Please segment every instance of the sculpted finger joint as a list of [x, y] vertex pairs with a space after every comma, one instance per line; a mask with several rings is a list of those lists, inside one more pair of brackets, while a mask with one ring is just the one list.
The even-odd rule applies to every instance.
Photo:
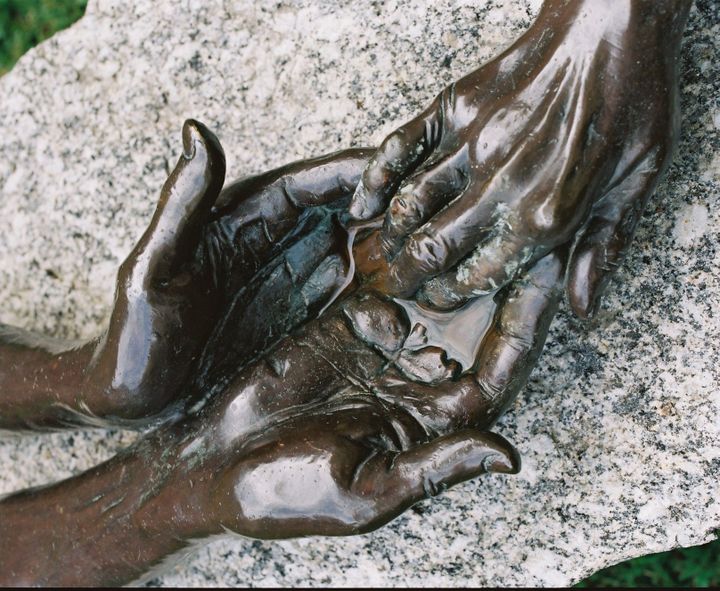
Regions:
[[482, 398], [489, 403], [493, 403], [501, 398], [505, 390], [504, 385], [499, 383], [496, 379], [488, 379], [487, 375], [476, 374], [473, 377], [475, 384]]
[[448, 262], [450, 255], [450, 246], [444, 236], [440, 234], [431, 234], [425, 231], [410, 237], [406, 245], [407, 252], [414, 265], [425, 274], [438, 274]]

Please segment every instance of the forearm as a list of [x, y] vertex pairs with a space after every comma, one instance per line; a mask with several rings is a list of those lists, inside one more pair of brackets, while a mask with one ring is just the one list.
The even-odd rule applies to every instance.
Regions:
[[86, 371], [96, 346], [95, 340], [83, 345], [76, 343], [56, 341], [6, 325], [0, 325], [0, 429], [19, 429], [54, 426], [68, 420], [74, 411], [80, 412], [79, 394], [87, 385]]
[[5, 498], [0, 504], [0, 585], [119, 585], [133, 581], [173, 554], [188, 546], [193, 541], [220, 532], [211, 526], [204, 499], [206, 478], [183, 463], [179, 451], [178, 431], [165, 430], [151, 435], [137, 445], [109, 461], [85, 473], [45, 488], [24, 491]]
[[149, 419], [171, 409], [172, 398], [181, 388], [192, 365], [180, 355], [193, 345], [185, 334], [176, 335], [174, 339], [157, 339], [171, 331], [156, 319], [160, 317], [175, 325], [181, 324], [172, 313], [151, 309], [143, 296], [136, 303], [116, 305], [110, 320], [109, 329], [99, 337], [83, 344], [54, 340], [13, 327], [0, 325], [0, 429], [13, 430], [58, 428], [95, 423], [99, 420], [104, 424], [145, 425]]
[[217, 512], [224, 508], [211, 501], [216, 479], [242, 442], [266, 431], [272, 423], [282, 419], [292, 407], [309, 402], [326, 390], [333, 391], [337, 375], [328, 368], [314, 366], [315, 357], [307, 354], [308, 342], [291, 338], [273, 352], [244, 371], [222, 392], [217, 394], [201, 412], [180, 422], [161, 427], [118, 456], [80, 475], [41, 489], [23, 491], [0, 500], [0, 585], [119, 585], [134, 581], [174, 554], [208, 537], [223, 533]]

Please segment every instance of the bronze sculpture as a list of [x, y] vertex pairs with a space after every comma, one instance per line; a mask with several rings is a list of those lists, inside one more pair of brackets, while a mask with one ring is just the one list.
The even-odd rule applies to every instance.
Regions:
[[645, 204], [671, 159], [679, 126], [677, 75], [681, 39], [692, 0], [633, 0], [609, 2], [590, 0], [545, 0], [536, 21], [520, 39], [498, 57], [445, 89], [423, 113], [387, 137], [365, 172], [351, 207], [355, 216], [364, 219], [380, 214], [402, 183], [407, 183], [389, 204], [383, 231], [383, 249], [394, 261], [391, 270], [393, 291], [402, 296], [413, 295], [422, 284], [419, 297], [439, 307], [451, 308], [475, 296], [495, 291], [555, 248], [571, 243], [576, 247], [570, 261], [567, 289], [573, 311], [583, 318], [590, 314], [610, 272], [620, 263]]
[[[557, 304], [566, 265], [567, 246], [543, 244], [544, 252], [485, 290], [472, 283], [473, 294], [492, 292], [472, 313], [494, 318], [490, 326], [478, 325], [477, 363], [471, 367], [429, 343], [427, 323], [409, 323], [395, 295], [412, 296], [412, 282], [398, 280], [397, 268], [413, 271], [422, 280], [438, 273], [419, 260], [417, 267], [386, 263], [379, 248], [393, 255], [392, 222], [382, 234], [360, 229], [354, 252], [359, 275], [350, 288], [317, 319], [311, 320], [348, 280], [342, 216], [369, 153], [357, 151], [294, 165], [231, 186], [220, 195], [225, 168], [219, 144], [201, 125], [190, 123], [184, 129], [185, 153], [165, 189], [151, 226], [120, 271], [116, 305], [106, 338], [66, 354], [24, 346], [15, 332], [2, 351], [0, 416], [4, 428], [48, 427], [87, 420], [168, 421], [131, 450], [85, 474], [56, 485], [11, 496], [0, 503], [0, 524], [14, 534], [0, 541], [3, 571], [9, 582], [80, 583], [129, 581], [190, 541], [228, 530], [258, 537], [359, 533], [381, 525], [419, 498], [485, 471], [515, 471], [519, 457], [505, 440], [485, 432], [522, 385], [539, 353]], [[451, 308], [463, 303], [469, 294], [440, 281], [420, 295], [420, 301]], [[255, 313], [275, 300], [280, 290], [288, 296], [277, 315]], [[25, 387], [22, 371], [35, 371], [34, 390]], [[204, 401], [200, 410], [178, 421], [180, 412]], [[237, 328], [250, 326], [246, 339], [238, 343]], [[28, 397], [24, 406], [6, 394]], [[55, 559], [63, 566], [53, 572], [48, 563]], [[423, 311], [428, 323], [437, 310]]]
[[[316, 204], [332, 197], [346, 206], [368, 154], [355, 151], [286, 168], [234, 186], [218, 197], [224, 173], [222, 152], [214, 137], [202, 125], [189, 121], [184, 128], [185, 152], [163, 190], [158, 209], [146, 233], [119, 272], [115, 317], [124, 321], [115, 334], [112, 319], [103, 350], [122, 351], [125, 330], [142, 343], [136, 332], [148, 328], [159, 335], [181, 325], [161, 295], [186, 305], [168, 286], [172, 255], [198, 210], [215, 211], [228, 233], [233, 220], [239, 223], [232, 244], [251, 243], [257, 258], [231, 258], [243, 268], [222, 268], [218, 245], [194, 232], [205, 270], [212, 269], [217, 286], [239, 281], [253, 291], [231, 332], [219, 331], [214, 342], [220, 363], [206, 374], [225, 386], [196, 414], [158, 428], [133, 448], [85, 474], [45, 488], [17, 493], [0, 502], [0, 522], [9, 534], [0, 541], [4, 582], [48, 584], [114, 583], [132, 580], [165, 556], [193, 540], [230, 530], [257, 537], [358, 533], [378, 527], [417, 500], [484, 471], [514, 472], [519, 468], [517, 452], [502, 437], [486, 432], [513, 396], [540, 350], [557, 301], [562, 265], [552, 254], [498, 304], [497, 323], [488, 333], [479, 356], [479, 372], [459, 377], [457, 365], [432, 346], [414, 352], [403, 347], [411, 332], [397, 306], [359, 285], [320, 316], [283, 339], [252, 364], [255, 342], [243, 342], [245, 369], [226, 373], [226, 353], [237, 354], [230, 339], [237, 339], [237, 328], [258, 321], [254, 304], [266, 304], [284, 286], [289, 301], [301, 296], [305, 306], [314, 294], [327, 296], [344, 278], [341, 242], [323, 220], [314, 220], [306, 233], [263, 266], [263, 256], [271, 256], [285, 224], [303, 230], [286, 212], [305, 196]], [[111, 365], [113, 377], [130, 362], [142, 362], [137, 400], [118, 396], [120, 419], [152, 417], [165, 398], [162, 381], [148, 371], [157, 365], [151, 356], [115, 354]], [[88, 396], [67, 415], [70, 400], [54, 406], [45, 404], [47, 388], [40, 388], [39, 407], [25, 406], [26, 418], [37, 412], [44, 426], [59, 425], [90, 410], [96, 418], [106, 399]], [[98, 535], [133, 552], [141, 542], [146, 558], [133, 560], [98, 543]], [[48, 364], [60, 377], [82, 375], [84, 370], [63, 368], [63, 353]], [[136, 304], [161, 309], [157, 316], [128, 313]], [[3, 391], [12, 391], [19, 374], [6, 371]], [[260, 211], [262, 231], [253, 235], [251, 222]], [[251, 189], [250, 198], [234, 203], [239, 188]], [[524, 335], [505, 333], [507, 325], [523, 325]], [[37, 423], [31, 419], [5, 425], [27, 427]], [[173, 352], [182, 360], [191, 353], [179, 347]], [[152, 343], [172, 345], [173, 334]], [[517, 342], [532, 344], [532, 349], [516, 351]], [[278, 327], [263, 325], [263, 339]], [[114, 522], [123, 523], [121, 530], [109, 537]], [[47, 546], [41, 546], [36, 534], [41, 527]], [[505, 384], [497, 379], [507, 372], [514, 378]], [[297, 282], [304, 264], [308, 282]], [[74, 554], [101, 553], [83, 561]], [[272, 192], [272, 184], [279, 178], [282, 191]], [[49, 513], [66, 516], [48, 521]], [[133, 293], [136, 280], [144, 287]], [[49, 421], [57, 409], [58, 423]], [[195, 352], [200, 367], [205, 359]], [[157, 532], [145, 540], [149, 528]], [[249, 282], [242, 274], [255, 274]]]

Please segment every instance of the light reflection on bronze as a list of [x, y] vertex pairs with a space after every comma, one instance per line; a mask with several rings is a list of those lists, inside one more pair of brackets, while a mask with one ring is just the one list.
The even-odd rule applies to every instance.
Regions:
[[[485, 472], [515, 473], [520, 457], [509, 442], [489, 430], [526, 381], [541, 351], [569, 269], [569, 300], [580, 315], [588, 315], [601, 287], [627, 247], [641, 209], [669, 159], [676, 136], [677, 61], [680, 37], [691, 2], [684, 0], [547, 0], [535, 24], [511, 49], [444, 91], [425, 113], [389, 137], [368, 165], [372, 151], [353, 150], [294, 164], [223, 187], [226, 163], [219, 142], [203, 125], [189, 120], [183, 130], [183, 154], [166, 184], [150, 226], [119, 270], [114, 308], [106, 333], [81, 347], [58, 343], [10, 327], [0, 326], [0, 428], [18, 430], [88, 424], [156, 427], [135, 444], [105, 463], [62, 482], [13, 494], [0, 501], [0, 585], [111, 585], [131, 582], [193, 543], [227, 531], [263, 539], [363, 533], [383, 525], [417, 501]], [[381, 214], [389, 203], [383, 227], [358, 230], [348, 258], [347, 213], [366, 220]]]
[[677, 79], [681, 38], [692, 0], [546, 0], [534, 25], [500, 56], [446, 88], [424, 112], [388, 136], [367, 167], [350, 209], [357, 219], [369, 219], [387, 210], [382, 236], [383, 249], [390, 262], [389, 286], [398, 297], [417, 297], [435, 306], [449, 309], [508, 284], [542, 257], [569, 242], [576, 246], [569, 264], [567, 291], [572, 309], [583, 318], [591, 314], [610, 275], [620, 263], [630, 243], [643, 208], [670, 161], [677, 140], [679, 120]]

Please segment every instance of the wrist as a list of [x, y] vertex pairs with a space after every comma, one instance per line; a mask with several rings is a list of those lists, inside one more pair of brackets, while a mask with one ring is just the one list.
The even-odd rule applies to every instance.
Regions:
[[119, 585], [134, 581], [160, 563], [168, 556], [184, 549], [193, 540], [205, 537], [218, 531], [206, 517], [202, 482], [197, 482], [192, 470], [180, 464], [175, 432], [162, 429], [109, 461], [80, 475], [45, 488], [20, 492], [3, 499], [0, 507], [0, 584], [49, 585]]
[[[135, 488], [138, 499], [137, 508], [132, 517], [135, 527], [148, 537], [162, 540], [168, 538], [187, 542], [222, 533], [222, 529], [217, 522], [210, 498], [210, 491], [214, 483], [214, 476], [217, 469], [210, 450], [204, 449], [204, 438], [191, 434], [185, 437], [177, 437], [174, 433], [188, 431], [181, 426], [172, 426], [150, 437], [155, 440], [144, 448], [152, 447], [152, 461], [143, 458], [140, 478]], [[141, 449], [135, 453], [141, 457], [147, 457], [147, 451]]]
[[95, 346], [93, 342], [82, 345], [76, 343], [54, 340], [13, 327], [0, 325], [0, 429], [21, 429], [50, 427], [65, 424], [72, 419], [71, 412], [79, 410], [78, 397], [84, 386], [86, 370]]

